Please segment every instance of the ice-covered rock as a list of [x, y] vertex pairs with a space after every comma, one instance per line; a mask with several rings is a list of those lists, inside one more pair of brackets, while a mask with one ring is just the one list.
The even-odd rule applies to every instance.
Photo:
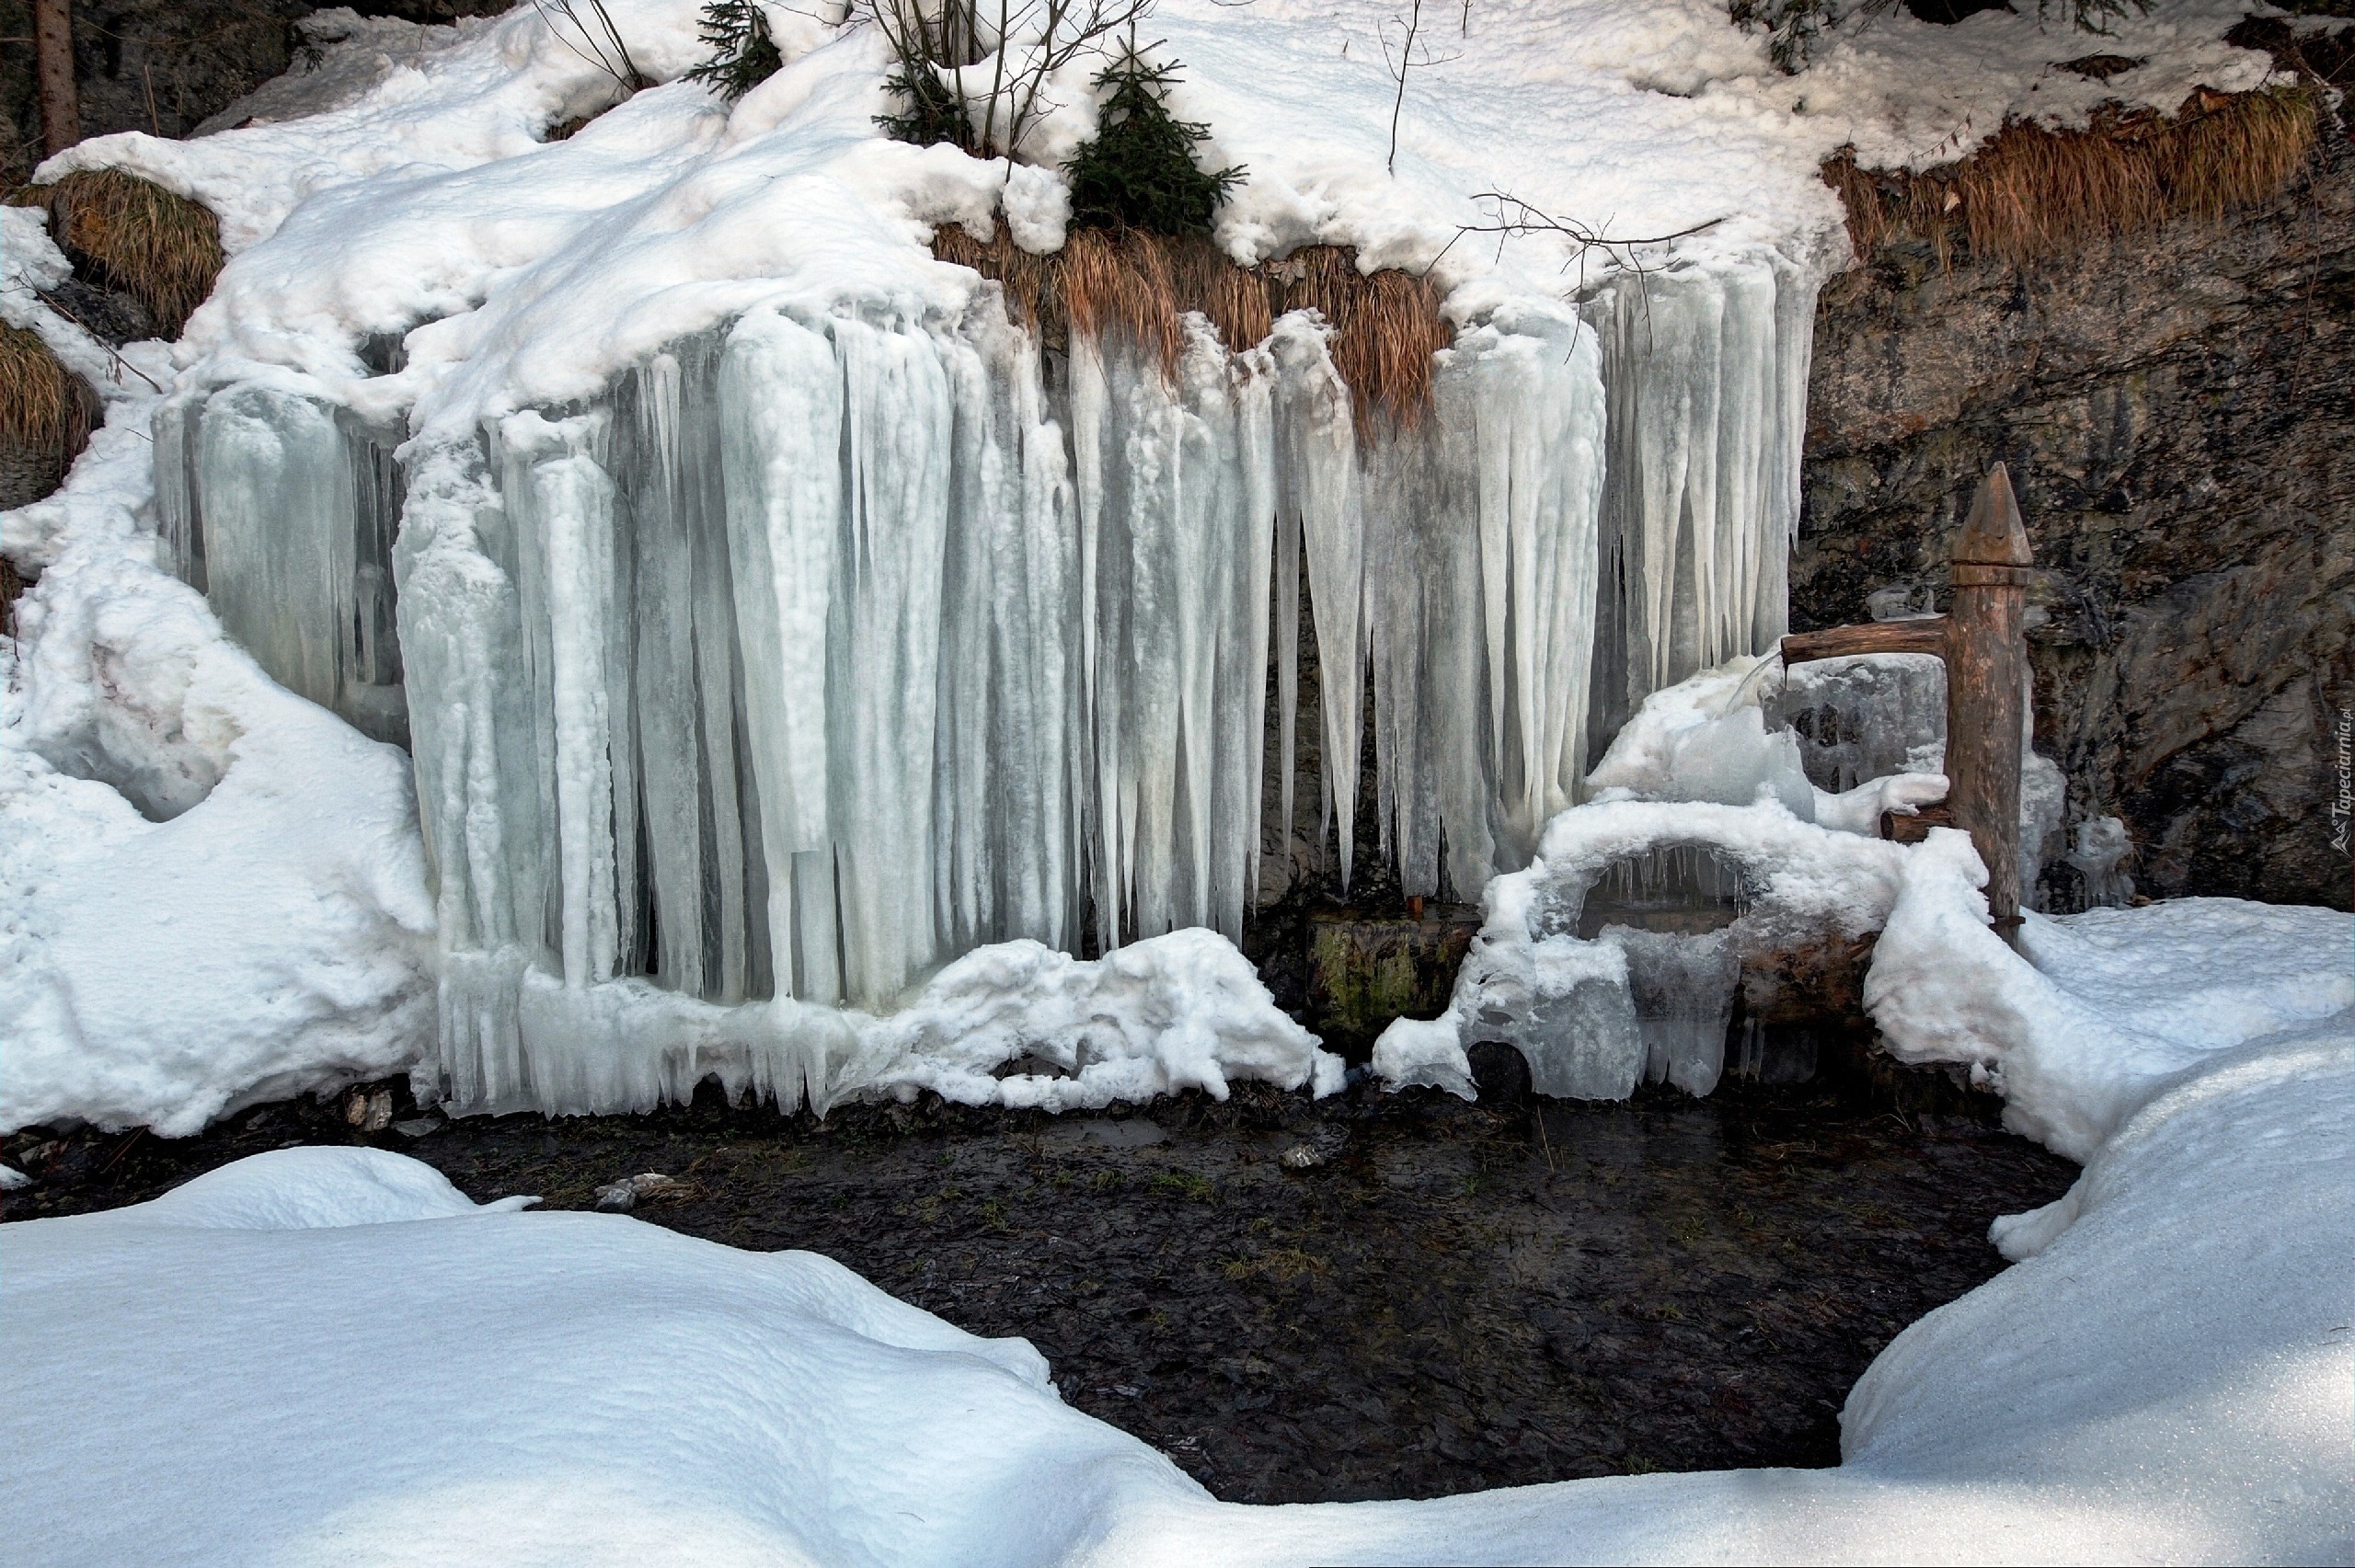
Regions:
[[1515, 1046], [1529, 1061], [1536, 1092], [1599, 1099], [1625, 1098], [1646, 1075], [1705, 1094], [1717, 1085], [1742, 958], [1851, 940], [1880, 926], [1895, 899], [1907, 847], [1799, 820], [1768, 796], [1747, 807], [1701, 802], [1600, 801], [1565, 812], [1549, 824], [1536, 857], [1524, 870], [1493, 879], [1486, 894], [1484, 924], [1463, 965], [1450, 1005], [1437, 1021], [1397, 1020], [1375, 1045], [1374, 1067], [1391, 1084], [1429, 1083], [1473, 1096], [1466, 1046], [1488, 1038]]

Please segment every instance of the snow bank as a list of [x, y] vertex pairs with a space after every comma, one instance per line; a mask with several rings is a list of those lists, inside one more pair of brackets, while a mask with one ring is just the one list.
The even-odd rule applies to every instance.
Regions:
[[65, 1117], [187, 1134], [235, 1104], [394, 1070], [413, 1059], [431, 1028], [431, 919], [406, 759], [277, 687], [223, 633], [199, 596], [157, 567], [152, 527], [140, 518], [151, 492], [146, 422], [167, 369], [159, 344], [134, 345], [118, 358], [42, 305], [29, 288], [65, 270], [33, 213], [0, 209], [0, 316], [33, 328], [103, 394], [108, 416], [60, 495], [0, 517], [0, 548], [42, 575], [18, 604], [19, 641], [0, 640], [0, 1127]]
[[[449, 315], [411, 346], [415, 371], [371, 395], [423, 402], [419, 429], [586, 395], [668, 340], [719, 322], [811, 262], [907, 276], [931, 223], [985, 223], [1007, 179], [1005, 166], [880, 142], [871, 123], [887, 63], [871, 40], [778, 5], [769, 12], [787, 68], [730, 109], [685, 84], [654, 88], [560, 144], [537, 140], [551, 125], [612, 108], [615, 84], [532, 6], [447, 30], [440, 49], [360, 34], [335, 57], [385, 55], [383, 77], [326, 111], [175, 143], [132, 132], [86, 142], [42, 166], [44, 177], [84, 167], [127, 167], [215, 208], [233, 254], [282, 234], [270, 262], [232, 268], [213, 309], [190, 323], [187, 359], [226, 354], [350, 382], [354, 333], [401, 331]], [[1384, 65], [1384, 5], [1263, 0], [1243, 14], [1210, 0], [1166, 0], [1152, 29], [1185, 68], [1173, 109], [1212, 128], [1206, 166], [1244, 165], [1248, 175], [1219, 214], [1220, 243], [1251, 263], [1315, 242], [1358, 246], [1369, 267], [1441, 268], [1451, 284], [1488, 279], [1457, 302], [1466, 315], [1601, 277], [1613, 261], [1578, 254], [1551, 234], [1459, 244], [1462, 226], [1493, 220], [1482, 193], [1503, 190], [1620, 240], [1706, 231], [1650, 254], [1704, 263], [1776, 250], [1804, 266], [1839, 266], [1847, 252], [1836, 200], [1815, 172], [1824, 156], [1851, 144], [1867, 166], [1915, 166], [1960, 156], [2013, 114], [2079, 125], [2105, 100], [2176, 108], [2196, 85], [2238, 92], [2266, 80], [2270, 59], [2219, 41], [2242, 13], [2226, 0], [2191, 0], [2115, 19], [2101, 49], [2143, 62], [2105, 84], [2054, 68], [2090, 47], [2086, 35], [2027, 16], [1984, 13], [1949, 29], [1893, 16], [1836, 38], [1798, 78], [1772, 67], [1763, 37], [1730, 25], [1720, 0], [1529, 0], [1478, 6], [1425, 29], [1433, 63], [1409, 71], [1390, 166], [1395, 82]], [[609, 0], [639, 70], [666, 84], [700, 56], [695, 0]], [[1091, 63], [1081, 61], [1055, 86], [1056, 106], [1027, 155], [1054, 165], [1092, 128]], [[1026, 189], [1026, 214], [1052, 199]]]
[[[994, 944], [964, 956], [927, 984], [913, 1003], [873, 1026], [869, 1039], [893, 1060], [874, 1081], [909, 1099], [919, 1089], [932, 1089], [953, 1102], [1063, 1111], [1199, 1088], [1223, 1101], [1229, 1078], [1252, 1078], [1323, 1095], [1340, 1088], [1344, 1064], [1277, 1007], [1248, 960], [1215, 933], [1195, 928], [1133, 944], [1090, 963], [1030, 941]], [[1028, 1062], [1031, 1072], [995, 1077], [1000, 1070]]]
[[1965, 1063], [2006, 1097], [2006, 1126], [2082, 1161], [2161, 1086], [2221, 1049], [2332, 1017], [2355, 1006], [2355, 917], [2326, 909], [2270, 906], [2231, 899], [2195, 898], [2058, 918], [2027, 914], [2016, 954], [1988, 928], [1984, 869], [1965, 833], [1936, 829], [1903, 862], [1902, 882], [1868, 972], [1864, 1000], [1890, 1051], [1903, 1061]]
[[750, 1093], [824, 1113], [837, 1103], [888, 1094], [909, 1100], [928, 1088], [957, 1103], [1063, 1111], [1199, 1088], [1223, 1101], [1232, 1080], [1258, 1080], [1322, 1095], [1340, 1087], [1342, 1063], [1277, 1007], [1249, 961], [1218, 933], [1192, 928], [1129, 944], [1099, 960], [1084, 961], [1025, 940], [974, 949], [910, 994], [891, 1015], [787, 1000], [718, 1006], [631, 977], [576, 987], [511, 954], [446, 956], [441, 1004], [468, 1019], [469, 1029], [444, 1028], [442, 1048], [418, 1069], [419, 1094], [480, 1112], [637, 1113], [688, 1098], [705, 1076], [717, 1077], [731, 1098]]
[[1063, 1406], [1028, 1344], [969, 1336], [810, 1253], [745, 1254], [616, 1216], [478, 1210], [422, 1165], [370, 1150], [310, 1150], [259, 1155], [129, 1210], [0, 1227], [1, 1436], [14, 1459], [0, 1527], [61, 1562], [672, 1562], [1269, 1564], [1306, 1562], [2342, 1561], [2353, 1547], [2343, 1217], [2355, 1199], [2342, 1132], [2355, 1107], [2355, 1040], [2343, 1029], [2223, 1053], [2139, 1112], [2088, 1169], [2034, 1257], [1903, 1332], [1849, 1397], [1840, 1468], [1619, 1477], [1403, 1503], [1251, 1507], [1219, 1504], [1146, 1445]]

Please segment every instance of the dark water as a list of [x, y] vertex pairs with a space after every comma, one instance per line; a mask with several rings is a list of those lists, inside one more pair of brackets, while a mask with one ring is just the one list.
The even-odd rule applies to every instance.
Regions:
[[[1476, 1108], [1435, 1093], [1351, 1093], [1319, 1104], [1246, 1085], [1223, 1106], [1190, 1094], [1135, 1113], [1063, 1120], [928, 1106], [840, 1110], [825, 1123], [705, 1103], [645, 1117], [452, 1122], [421, 1138], [351, 1132], [337, 1106], [300, 1102], [247, 1113], [198, 1139], [18, 1134], [5, 1151], [42, 1179], [5, 1204], [11, 1219], [136, 1202], [231, 1159], [291, 1143], [370, 1141], [432, 1162], [476, 1198], [536, 1192], [553, 1207], [590, 1207], [595, 1185], [649, 1169], [684, 1179], [682, 1194], [641, 1206], [639, 1219], [741, 1247], [821, 1251], [897, 1295], [981, 1334], [1024, 1334], [1048, 1356], [1066, 1401], [1160, 1446], [1222, 1498], [1267, 1502], [1416, 1496], [1608, 1473], [1838, 1461], [1837, 1411], [1855, 1378], [1901, 1327], [2005, 1266], [1984, 1238], [1989, 1219], [2058, 1197], [2076, 1168], [1992, 1127], [1982, 1107], [1926, 1116], [1853, 1090], [1734, 1083], [1705, 1101], [1649, 1089], [1630, 1104]], [[1325, 1162], [1294, 1171], [1282, 1156], [1304, 1146]]]

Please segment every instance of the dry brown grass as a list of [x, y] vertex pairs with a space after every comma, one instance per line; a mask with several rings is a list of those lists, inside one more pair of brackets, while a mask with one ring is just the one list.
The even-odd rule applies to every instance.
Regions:
[[1430, 411], [1433, 354], [1452, 342], [1453, 331], [1440, 315], [1441, 293], [1429, 280], [1394, 270], [1361, 274], [1350, 250], [1319, 246], [1257, 269], [1237, 268], [1206, 238], [1175, 238], [1130, 231], [1074, 230], [1060, 253], [1043, 258], [1020, 250], [1003, 231], [984, 244], [954, 226], [943, 226], [933, 242], [936, 256], [973, 269], [1003, 284], [1011, 313], [1051, 336], [1067, 330], [1096, 338], [1116, 331], [1154, 350], [1173, 373], [1183, 347], [1181, 317], [1188, 311], [1201, 312], [1231, 349], [1247, 349], [1264, 340], [1277, 316], [1292, 310], [1315, 308], [1332, 324], [1334, 364], [1351, 391], [1361, 432], [1371, 433], [1378, 418], [1411, 429]]
[[0, 439], [40, 453], [61, 453], [68, 460], [86, 441], [90, 421], [86, 392], [35, 332], [0, 322]]
[[1957, 251], [2015, 264], [2076, 252], [2093, 244], [2150, 231], [2171, 218], [2213, 220], [2279, 193], [2301, 167], [2316, 139], [2320, 92], [2303, 84], [2237, 96], [2197, 92], [2172, 119], [2149, 111], [2104, 110], [2085, 131], [2060, 132], [2012, 122], [1966, 159], [1916, 174], [1860, 169], [1848, 151], [1827, 161], [1822, 174], [1844, 200], [1851, 238], [1860, 256], [1896, 236], [1928, 242], [1945, 268]]
[[177, 338], [192, 310], [209, 294], [224, 259], [215, 215], [202, 205], [119, 169], [73, 172], [52, 184], [25, 188], [10, 199], [17, 204], [45, 206], [51, 215], [51, 231], [71, 257], [95, 264], [105, 282], [134, 296], [146, 307], [162, 337]]

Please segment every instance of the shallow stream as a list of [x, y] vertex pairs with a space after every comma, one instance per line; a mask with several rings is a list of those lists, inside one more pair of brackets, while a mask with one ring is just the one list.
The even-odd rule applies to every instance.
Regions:
[[678, 1193], [641, 1203], [638, 1218], [746, 1249], [813, 1249], [973, 1333], [1025, 1335], [1047, 1356], [1066, 1401], [1156, 1444], [1223, 1499], [1266, 1502], [1409, 1497], [1609, 1473], [1838, 1462], [1837, 1411], [1855, 1378], [1901, 1327], [2001, 1270], [1987, 1221], [2059, 1196], [2076, 1167], [1993, 1127], [1983, 1104], [1934, 1113], [1892, 1109], [1890, 1094], [1828, 1084], [1769, 1087], [1730, 1080], [1707, 1100], [1648, 1087], [1629, 1103], [1484, 1108], [1429, 1090], [1385, 1095], [1359, 1088], [1319, 1104], [1246, 1084], [1223, 1106], [1194, 1094], [1084, 1121], [924, 1105], [851, 1107], [820, 1122], [704, 1103], [638, 1118], [440, 1121], [398, 1101], [395, 1127], [356, 1133], [338, 1103], [298, 1102], [246, 1112], [196, 1139], [18, 1133], [0, 1150], [40, 1180], [5, 1201], [6, 1219], [82, 1211], [141, 1200], [236, 1157], [293, 1143], [372, 1141], [433, 1163], [476, 1198], [536, 1192], [553, 1207], [591, 1207], [598, 1185], [649, 1170], [682, 1178]]

